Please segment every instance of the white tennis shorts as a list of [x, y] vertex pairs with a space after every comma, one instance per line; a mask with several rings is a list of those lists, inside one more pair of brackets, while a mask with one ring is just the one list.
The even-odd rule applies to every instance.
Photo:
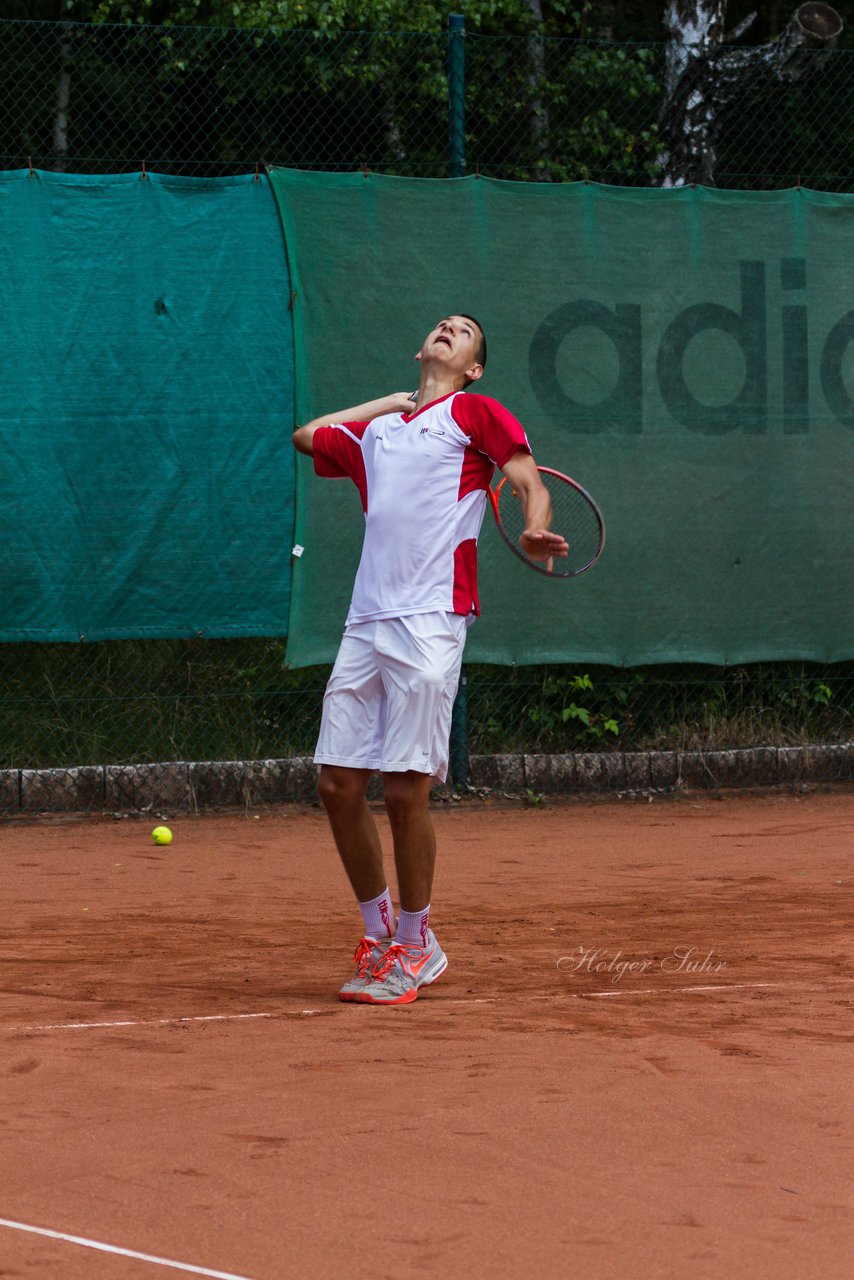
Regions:
[[465, 616], [440, 611], [348, 625], [325, 693], [315, 763], [389, 772], [415, 771], [437, 777], [446, 780], [452, 708], [458, 685], [466, 632]]

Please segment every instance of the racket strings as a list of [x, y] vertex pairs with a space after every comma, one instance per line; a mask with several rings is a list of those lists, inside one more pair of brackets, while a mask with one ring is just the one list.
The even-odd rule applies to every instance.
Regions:
[[[564, 576], [580, 572], [595, 560], [601, 549], [603, 530], [601, 519], [594, 505], [583, 491], [564, 478], [540, 471], [540, 477], [549, 493], [552, 507], [551, 530], [564, 536], [569, 544], [568, 557], [554, 557], [552, 573], [556, 576]], [[523, 508], [518, 493], [506, 478], [500, 484], [497, 496], [500, 520], [503, 531], [513, 547], [525, 559], [536, 566], [539, 562], [531, 560], [519, 546], [518, 540], [525, 527]]]

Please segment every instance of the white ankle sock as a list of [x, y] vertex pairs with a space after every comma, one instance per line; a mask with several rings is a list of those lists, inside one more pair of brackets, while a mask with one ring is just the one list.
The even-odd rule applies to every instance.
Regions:
[[414, 912], [400, 910], [395, 938], [396, 942], [409, 945], [426, 946], [429, 927], [429, 921], [430, 903], [424, 909]]
[[366, 935], [379, 940], [394, 936], [395, 928], [395, 919], [389, 890], [387, 886], [381, 895], [367, 902], [360, 902], [359, 906], [363, 917]]

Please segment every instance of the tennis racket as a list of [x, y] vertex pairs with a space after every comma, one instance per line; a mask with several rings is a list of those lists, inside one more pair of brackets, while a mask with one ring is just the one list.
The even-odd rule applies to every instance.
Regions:
[[549, 493], [552, 507], [552, 528], [566, 539], [570, 547], [566, 557], [551, 557], [545, 561], [532, 559], [520, 546], [519, 539], [525, 528], [523, 507], [516, 490], [507, 477], [502, 477], [496, 488], [489, 490], [489, 496], [499, 531], [510, 549], [530, 568], [553, 578], [570, 578], [578, 576], [591, 568], [601, 554], [605, 544], [605, 527], [602, 515], [596, 503], [581, 485], [566, 475], [547, 467], [537, 467], [540, 478]]

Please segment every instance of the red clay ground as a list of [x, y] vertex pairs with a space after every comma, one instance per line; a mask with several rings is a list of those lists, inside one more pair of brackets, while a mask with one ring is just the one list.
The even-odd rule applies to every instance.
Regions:
[[[360, 929], [320, 812], [288, 809], [252, 816], [175, 818], [173, 846], [161, 850], [148, 842], [151, 822], [102, 820], [0, 825], [0, 857], [7, 903], [0, 1002], [0, 1070], [3, 1086], [0, 1217], [255, 1280], [433, 1277], [617, 1280], [847, 1280], [854, 1272], [852, 850], [854, 795], [515, 809], [445, 809], [435, 814], [440, 844], [433, 922], [451, 961], [448, 973], [413, 1006], [393, 1009], [339, 1004], [335, 997]], [[0, 1227], [0, 1277], [142, 1280], [178, 1271]], [[695, 971], [678, 961], [690, 947]]]

